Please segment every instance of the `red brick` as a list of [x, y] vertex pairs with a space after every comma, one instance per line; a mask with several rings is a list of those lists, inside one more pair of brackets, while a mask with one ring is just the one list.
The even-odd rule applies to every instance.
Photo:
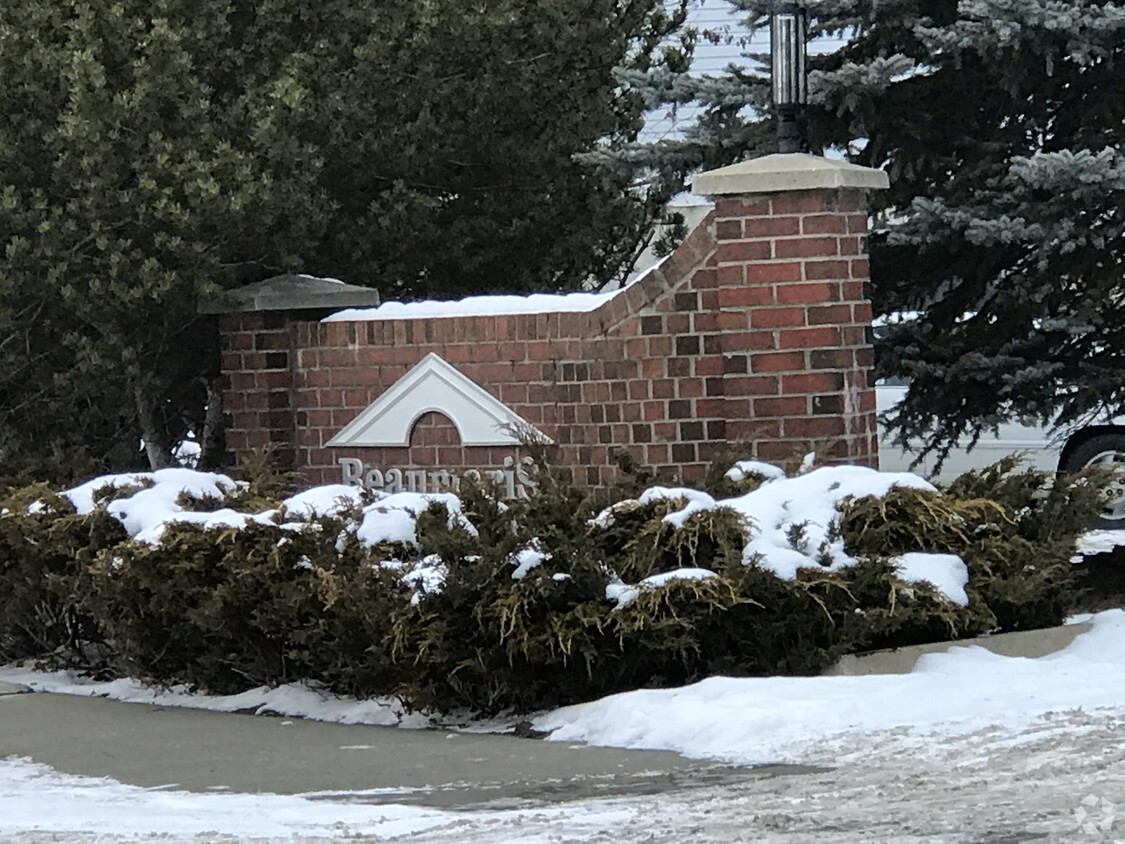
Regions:
[[691, 332], [699, 334], [714, 332], [722, 330], [720, 319], [722, 312], [712, 311], [706, 311], [692, 314], [691, 327]]
[[850, 214], [846, 216], [847, 222], [847, 229], [848, 233], [865, 234], [868, 229], [869, 222], [867, 214]]
[[854, 357], [852, 351], [847, 349], [817, 349], [809, 352], [809, 368], [815, 370], [850, 369], [854, 366]]
[[783, 436], [788, 437], [796, 437], [813, 438], [833, 436], [845, 433], [845, 420], [841, 417], [829, 416], [796, 418], [791, 416], [782, 420]]
[[870, 275], [870, 265], [868, 259], [855, 259], [850, 262], [850, 275], [852, 279], [867, 280]]
[[843, 390], [844, 384], [844, 377], [839, 373], [817, 372], [811, 373], [786, 375], [782, 376], [781, 383], [782, 392], [787, 394], [802, 393], [806, 394], [825, 393]]
[[701, 398], [696, 401], [696, 412], [701, 417], [716, 417], [721, 418], [725, 416], [727, 411], [727, 400], [724, 398]]
[[779, 349], [816, 349], [839, 346], [841, 338], [841, 329], [834, 327], [818, 327], [814, 328], [789, 328], [779, 331]]
[[729, 308], [752, 307], [773, 304], [775, 299], [773, 286], [765, 285], [759, 286], [748, 286], [732, 288], [725, 288], [720, 291], [720, 307]]
[[739, 240], [743, 237], [742, 220], [738, 219], [728, 219], [724, 220], [718, 220], [715, 225], [715, 234], [716, 240], [721, 241]]
[[702, 269], [696, 270], [692, 275], [688, 286], [693, 290], [702, 291], [711, 290], [718, 286], [723, 273], [736, 268], [730, 267], [721, 267], [723, 268]]
[[729, 352], [742, 351], [767, 352], [775, 350], [777, 346], [773, 332], [763, 330], [758, 331], [730, 332], [724, 338], [724, 349]]
[[290, 376], [287, 371], [275, 370], [276, 371], [257, 372], [255, 375], [255, 385], [260, 389], [269, 389], [286, 388], [290, 386]]
[[820, 213], [828, 210], [829, 193], [824, 192], [808, 192], [804, 193], [789, 193], [773, 198], [771, 205], [771, 211], [773, 215]]
[[780, 391], [780, 379], [776, 376], [728, 376], [724, 381], [727, 397], [773, 395], [777, 395]]
[[816, 214], [801, 217], [802, 234], [848, 234], [848, 217], [838, 214]]
[[839, 242], [837, 238], [831, 237], [801, 237], [789, 239], [779, 239], [774, 242], [774, 255], [778, 258], [811, 257], [831, 256], [839, 254]]
[[714, 253], [714, 261], [719, 264], [746, 263], [769, 259], [773, 256], [770, 241], [737, 241], [723, 243], [717, 246]]
[[717, 356], [707, 356], [699, 358], [694, 361], [693, 374], [697, 377], [717, 376], [723, 374], [723, 361], [721, 357]]
[[744, 418], [740, 418], [727, 421], [727, 439], [732, 442], [743, 441], [754, 441], [758, 456], [761, 456], [761, 441], [777, 438], [780, 434], [780, 420], [769, 418], [760, 419]]
[[784, 263], [772, 262], [751, 264], [745, 267], [745, 279], [748, 284], [761, 284], [802, 281], [802, 264], [798, 262], [790, 262]]
[[785, 396], [781, 397], [759, 398], [753, 401], [752, 412], [755, 417], [786, 417], [808, 413], [808, 401], [806, 397], [800, 396]]
[[770, 308], [760, 307], [751, 310], [749, 314], [752, 328], [773, 328], [805, 325], [806, 319], [806, 309], [798, 307]]
[[697, 378], [684, 378], [678, 380], [677, 387], [677, 391], [679, 398], [683, 399], [688, 398], [699, 398], [703, 396], [703, 381]]
[[769, 238], [785, 236], [795, 236], [801, 233], [800, 217], [794, 216], [777, 216], [746, 220], [744, 224], [745, 239]]
[[762, 353], [752, 355], [750, 360], [751, 371], [755, 373], [776, 372], [795, 372], [804, 370], [806, 365], [805, 356], [803, 352], [786, 351], [788, 352]]
[[832, 305], [809, 307], [807, 311], [809, 325], [835, 325], [851, 323], [853, 319], [853, 306], [845, 304]]
[[823, 261], [808, 261], [804, 263], [804, 278], [809, 281], [818, 280], [844, 280], [852, 277], [850, 263], [845, 260], [827, 260]]
[[798, 283], [778, 285], [775, 292], [777, 303], [782, 304], [792, 304], [805, 303], [814, 304], [840, 302], [840, 285], [830, 283], [816, 282], [814, 283]]
[[749, 328], [750, 310], [728, 310], [718, 312], [717, 317], [717, 329], [723, 332], [744, 330]]
[[852, 320], [856, 323], [866, 325], [872, 322], [873, 316], [872, 306], [870, 302], [860, 302], [852, 305]]
[[717, 287], [723, 287], [742, 286], [746, 281], [745, 267], [741, 265], [728, 265], [711, 270], [701, 271], [711, 273], [715, 279]]
[[771, 214], [770, 202], [766, 200], [736, 199], [723, 198], [716, 200], [714, 214], [716, 219], [767, 216]]

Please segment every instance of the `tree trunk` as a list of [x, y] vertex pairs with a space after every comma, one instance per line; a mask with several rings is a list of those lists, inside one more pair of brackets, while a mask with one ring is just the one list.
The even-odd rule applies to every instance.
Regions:
[[225, 425], [223, 409], [223, 401], [222, 376], [206, 379], [206, 403], [203, 428], [200, 438], [201, 451], [198, 468], [202, 470], [215, 470], [224, 468], [226, 462], [225, 433]]
[[152, 403], [151, 395], [144, 388], [139, 380], [134, 379], [133, 388], [135, 403], [146, 455], [150, 464], [150, 468], [154, 470], [168, 466], [170, 462], [170, 451], [165, 441], [163, 433], [156, 423], [156, 417]]

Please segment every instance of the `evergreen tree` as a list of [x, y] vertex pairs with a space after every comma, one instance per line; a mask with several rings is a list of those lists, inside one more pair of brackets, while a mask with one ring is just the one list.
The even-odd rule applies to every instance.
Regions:
[[[1121, 150], [1125, 132], [1125, 8], [1120, 3], [1082, 0], [808, 0], [812, 37], [841, 33], [850, 39], [841, 51], [810, 57], [810, 105], [805, 126], [810, 150], [842, 149], [857, 163], [888, 170], [892, 190], [871, 196], [878, 212], [871, 244], [874, 296], [880, 313], [917, 316], [890, 326], [879, 354], [880, 373], [912, 378], [910, 393], [892, 425], [902, 437], [925, 437], [941, 452], [962, 434], [973, 436], [1012, 416], [1064, 423], [1082, 420], [1103, 410], [1125, 411], [1125, 316], [1119, 306], [1125, 296], [1125, 159]], [[775, 150], [769, 113], [768, 68], [752, 66], [716, 79], [693, 79], [663, 72], [634, 78], [650, 100], [701, 101], [704, 115], [685, 137], [647, 150], [652, 167], [723, 164]], [[735, 0], [750, 28], [768, 24], [769, 0]], [[634, 148], [631, 160], [643, 159], [646, 151]]]
[[332, 275], [403, 297], [571, 288], [622, 272], [648, 232], [663, 197], [635, 192], [632, 173], [595, 167], [582, 155], [635, 138], [644, 114], [641, 99], [616, 83], [615, 67], [650, 68], [665, 60], [664, 40], [683, 17], [657, 0], [493, 0], [485, 5], [436, 0], [7, 0], [0, 7], [0, 361], [0, 475], [67, 463], [72, 470], [131, 464], [141, 435], [152, 466], [166, 461], [169, 444], [214, 396], [217, 375], [214, 324], [194, 317], [199, 297], [290, 270]]

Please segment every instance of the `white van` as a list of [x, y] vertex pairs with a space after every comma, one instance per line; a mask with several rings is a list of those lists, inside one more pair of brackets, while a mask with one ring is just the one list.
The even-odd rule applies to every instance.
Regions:
[[[1043, 429], [1013, 422], [1000, 425], [996, 434], [983, 434], [973, 449], [953, 448], [935, 475], [936, 460], [931, 454], [915, 465], [920, 448], [905, 449], [889, 440], [880, 424], [880, 468], [885, 471], [912, 471], [939, 481], [948, 481], [967, 471], [986, 467], [1013, 453], [1021, 453], [1027, 465], [1048, 471], [1075, 472], [1091, 464], [1122, 467], [1097, 526], [1104, 529], [1125, 529], [1125, 420], [1112, 420], [1123, 424], [1092, 425], [1053, 435]], [[906, 394], [906, 386], [881, 385], [876, 388], [878, 412], [882, 415], [896, 406]]]

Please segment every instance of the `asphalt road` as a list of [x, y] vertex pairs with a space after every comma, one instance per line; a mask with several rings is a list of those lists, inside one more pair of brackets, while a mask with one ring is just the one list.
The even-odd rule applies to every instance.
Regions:
[[57, 694], [0, 694], [0, 757], [26, 757], [64, 773], [113, 779], [142, 787], [171, 786], [187, 791], [295, 794], [322, 792], [322, 799], [333, 799], [333, 792], [352, 792], [346, 799], [355, 803], [357, 791], [369, 792], [362, 800], [454, 808], [493, 808], [588, 798], [651, 794], [722, 785], [808, 770], [791, 766], [737, 768], [690, 760], [673, 753], [594, 748], [499, 735], [348, 725], [135, 704]]

